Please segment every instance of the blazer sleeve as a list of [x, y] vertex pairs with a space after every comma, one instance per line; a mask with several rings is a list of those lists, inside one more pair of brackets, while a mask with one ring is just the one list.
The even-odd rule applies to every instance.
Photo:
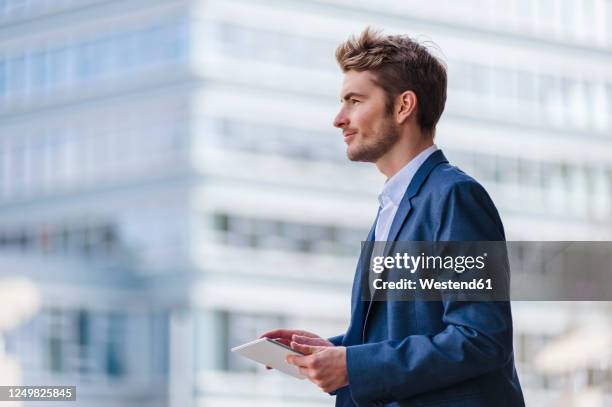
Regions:
[[[357, 406], [369, 406], [378, 402], [386, 403], [406, 399], [423, 392], [440, 389], [500, 368], [508, 362], [512, 355], [512, 324], [509, 301], [485, 302], [452, 301], [442, 298], [444, 330], [434, 335], [412, 335], [400, 340], [390, 340], [347, 347], [347, 366], [351, 395]], [[503, 227], [495, 206], [482, 186], [472, 180], [453, 184], [443, 195], [441, 210], [441, 221], [434, 234], [434, 240], [445, 241], [476, 241], [505, 240]]]
[[339, 346], [341, 345], [344, 338], [344, 334], [340, 335], [338, 335], [327, 339], [335, 345], [333, 346]]

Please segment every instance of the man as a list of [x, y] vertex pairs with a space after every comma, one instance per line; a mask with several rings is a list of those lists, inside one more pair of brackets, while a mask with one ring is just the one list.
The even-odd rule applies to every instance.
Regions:
[[[323, 390], [336, 395], [336, 406], [523, 406], [524, 402], [513, 359], [511, 310], [508, 301], [453, 301], [443, 298], [439, 301], [362, 301], [360, 297], [360, 275], [363, 264], [358, 265], [352, 292], [351, 322], [346, 334], [327, 339], [306, 331], [279, 329], [261, 335], [289, 344], [306, 356], [288, 356], [288, 362], [299, 367], [300, 372]], [[445, 107], [447, 79], [445, 67], [423, 47], [405, 36], [388, 36], [366, 29], [358, 38], [352, 37], [338, 47], [335, 56], [344, 73], [340, 108], [333, 125], [342, 130], [349, 160], [372, 162], [388, 178], [379, 196], [380, 209], [367, 241], [504, 241], [505, 235], [497, 210], [484, 188], [472, 178], [450, 164], [433, 142], [435, 127]]]

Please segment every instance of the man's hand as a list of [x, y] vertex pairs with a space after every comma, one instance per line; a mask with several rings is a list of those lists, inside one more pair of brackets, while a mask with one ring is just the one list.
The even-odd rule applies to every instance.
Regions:
[[[259, 338], [268, 338], [274, 340], [287, 346], [290, 346], [299, 352], [306, 353], [293, 347], [291, 342], [309, 345], [328, 346], [334, 346], [331, 342], [313, 333], [304, 330], [284, 329], [276, 329], [274, 330], [263, 333]], [[273, 369], [268, 366], [265, 367], [268, 369]]]
[[346, 366], [346, 348], [341, 346], [333, 346], [330, 341], [325, 340], [329, 345], [318, 346], [304, 343], [299, 343], [304, 341], [312, 343], [318, 340], [315, 338], [310, 338], [302, 339], [295, 335], [290, 346], [295, 350], [305, 354], [304, 356], [292, 355], [287, 356], [287, 362], [298, 367], [301, 374], [306, 377], [325, 392], [329, 393], [347, 385], [348, 385], [348, 374]]
[[296, 335], [300, 337], [305, 337], [310, 338], [319, 339], [323, 342], [318, 342], [322, 345], [326, 343], [330, 344], [327, 346], [332, 346], [331, 342], [328, 341], [313, 333], [307, 331], [290, 329], [274, 329], [276, 330], [269, 331], [262, 334], [259, 338], [268, 338], [279, 342], [287, 346], [290, 346], [293, 336]]

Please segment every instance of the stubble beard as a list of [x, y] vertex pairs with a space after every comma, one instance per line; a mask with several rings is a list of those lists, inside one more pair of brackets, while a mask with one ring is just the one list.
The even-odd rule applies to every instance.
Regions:
[[399, 127], [390, 120], [385, 122], [379, 134], [368, 143], [364, 141], [361, 145], [356, 145], [352, 151], [349, 145], [347, 149], [347, 156], [349, 160], [360, 162], [375, 162], [385, 154], [396, 144], [400, 137]]

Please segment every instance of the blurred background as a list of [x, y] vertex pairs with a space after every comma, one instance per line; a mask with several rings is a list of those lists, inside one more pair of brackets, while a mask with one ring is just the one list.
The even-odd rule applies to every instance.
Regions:
[[[336, 45], [368, 25], [411, 36], [424, 43], [449, 66], [449, 99], [434, 140], [452, 162], [484, 184], [499, 208], [509, 240], [612, 240], [612, 0], [462, 0], [399, 1], [297, 0], [0, 0], [0, 384], [77, 385], [77, 406], [207, 406], [333, 406], [333, 399], [311, 385], [230, 355], [229, 349], [275, 327], [303, 328], [329, 337], [347, 330], [350, 289], [360, 245], [376, 216], [378, 193], [384, 180], [373, 165], [348, 162], [340, 132], [332, 127], [342, 76], [333, 58]], [[515, 359], [528, 406], [612, 406], [612, 305], [602, 302], [514, 302]]]

